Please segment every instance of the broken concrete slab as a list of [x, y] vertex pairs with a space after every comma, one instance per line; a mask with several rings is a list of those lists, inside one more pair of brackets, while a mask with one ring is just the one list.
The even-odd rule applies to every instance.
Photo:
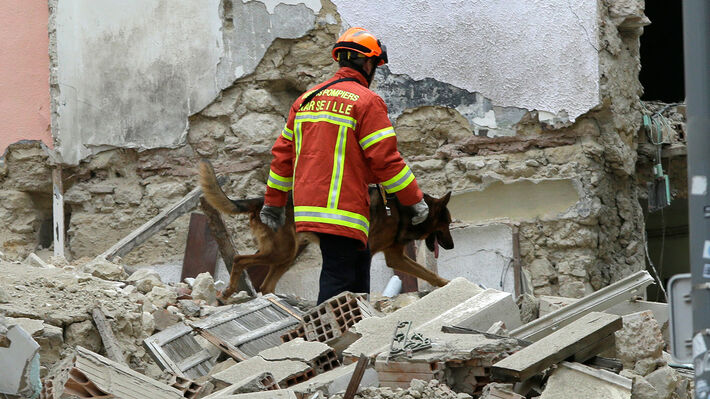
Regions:
[[272, 361], [268, 361], [259, 356], [255, 356], [213, 375], [213, 381], [215, 388], [221, 390], [231, 385], [239, 383], [247, 379], [255, 378], [267, 372], [271, 373], [278, 386], [287, 387], [299, 382], [307, 380], [315, 375], [314, 370], [307, 364], [303, 362], [290, 360]]
[[[290, 390], [299, 394], [311, 394], [316, 392], [320, 392], [327, 396], [333, 395], [339, 392], [345, 391], [355, 371], [356, 363], [352, 363], [318, 375], [304, 382], [290, 387]], [[374, 368], [370, 367], [366, 369], [359, 387], [375, 387], [379, 386], [378, 374]]]
[[[351, 332], [361, 335], [362, 337], [346, 349], [342, 354], [347, 358], [357, 358], [362, 353], [372, 357], [384, 351], [389, 347], [393, 332], [400, 321], [412, 321], [412, 327], [413, 331], [419, 331], [423, 325], [435, 319], [441, 318], [448, 311], [482, 292], [481, 288], [463, 278], [456, 278], [445, 286], [437, 289], [417, 302], [383, 317], [379, 318], [368, 318], [362, 320], [353, 326]], [[457, 317], [453, 315], [438, 320], [438, 327], [432, 326], [432, 330], [440, 330], [442, 323], [446, 323], [452, 320], [458, 321]]]
[[524, 381], [553, 365], [581, 351], [590, 351], [590, 347], [602, 350], [596, 346], [622, 327], [621, 317], [597, 312], [593, 312], [543, 338], [518, 352], [495, 364], [491, 370], [492, 377], [499, 381]]
[[[664, 303], [647, 301], [641, 300], [631, 299], [622, 302], [609, 308], [604, 310], [599, 310], [608, 313], [624, 316], [648, 310], [652, 311], [655, 318], [661, 326], [668, 322], [668, 304]], [[579, 299], [551, 296], [547, 296], [543, 295], [538, 297], [540, 301], [539, 317], [542, 317], [565, 306], [576, 302]]]
[[8, 326], [15, 325], [21, 326], [40, 346], [39, 353], [42, 366], [50, 366], [61, 359], [61, 353], [64, 342], [64, 333], [63, 329], [46, 323], [42, 320], [31, 319], [27, 318], [17, 318], [7, 317], [5, 320]]
[[632, 380], [604, 370], [596, 369], [577, 363], [562, 362], [549, 378], [540, 399], [558, 399], [581, 398], [610, 399], [631, 399]]
[[0, 375], [0, 393], [11, 395], [16, 395], [29, 392], [31, 396], [41, 390], [41, 384], [39, 384], [39, 345], [28, 332], [18, 325], [14, 325], [7, 328], [6, 338], [10, 341], [8, 347], [0, 347], [0, 368], [3, 372]]
[[125, 399], [175, 399], [184, 398], [183, 393], [177, 389], [152, 379], [131, 369], [127, 366], [120, 364], [84, 348], [79, 345], [73, 357], [67, 359], [62, 365], [59, 372], [46, 383], [47, 398], [58, 399], [64, 395], [72, 395], [82, 397], [113, 396]]
[[670, 398], [672, 393], [675, 391], [679, 383], [679, 379], [677, 373], [669, 366], [664, 366], [645, 376], [646, 381], [654, 387], [660, 398]]
[[259, 355], [266, 360], [272, 361], [283, 360], [294, 360], [301, 361], [310, 365], [318, 374], [331, 370], [340, 366], [340, 362], [334, 350], [328, 345], [318, 342], [313, 342], [305, 341], [300, 338], [296, 339], [275, 347], [260, 352]]
[[215, 399], [227, 395], [234, 395], [244, 393], [278, 390], [280, 387], [276, 382], [273, 376], [270, 372], [264, 372], [257, 375], [248, 377], [243, 380], [229, 386], [223, 389], [206, 396], [204, 399]]
[[511, 336], [532, 341], [536, 341], [548, 335], [557, 329], [573, 322], [591, 312], [602, 311], [642, 293], [643, 289], [655, 281], [647, 271], [640, 271], [582, 298], [576, 302], [568, 305], [511, 331]]
[[513, 298], [512, 294], [492, 289], [488, 289], [451, 310], [453, 312], [460, 311], [461, 319], [455, 326], [471, 329], [486, 331], [497, 322], [502, 321], [507, 329], [513, 329], [521, 326], [522, 322], [520, 316], [520, 312]]

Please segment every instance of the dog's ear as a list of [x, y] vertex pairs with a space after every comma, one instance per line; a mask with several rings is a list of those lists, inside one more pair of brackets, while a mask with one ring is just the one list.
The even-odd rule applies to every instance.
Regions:
[[425, 240], [427, 247], [431, 252], [434, 252], [435, 250], [436, 238], [436, 233], [432, 233], [428, 235]]
[[449, 191], [445, 196], [441, 198], [441, 200], [444, 206], [447, 205], [450, 199], [451, 195], [451, 191]]

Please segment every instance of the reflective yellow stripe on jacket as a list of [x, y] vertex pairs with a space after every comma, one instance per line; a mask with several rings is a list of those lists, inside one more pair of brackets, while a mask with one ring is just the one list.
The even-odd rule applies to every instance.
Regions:
[[331, 224], [343, 226], [360, 230], [367, 236], [369, 232], [369, 222], [365, 216], [352, 212], [336, 209], [322, 207], [306, 206], [296, 206], [294, 209], [294, 218], [296, 222], [313, 222]]
[[396, 175], [390, 179], [381, 183], [387, 193], [395, 193], [407, 187], [415, 178], [409, 167], [405, 165], [403, 169]]
[[291, 190], [293, 186], [293, 177], [287, 177], [281, 176], [277, 174], [272, 170], [270, 170], [269, 175], [267, 182], [267, 186], [268, 186], [281, 191], [287, 192]]

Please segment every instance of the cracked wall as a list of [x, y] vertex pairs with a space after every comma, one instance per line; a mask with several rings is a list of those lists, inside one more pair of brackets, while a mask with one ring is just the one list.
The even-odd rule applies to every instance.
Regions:
[[[529, 7], [539, 7], [543, 18], [559, 14], [560, 26], [540, 28], [548, 34], [533, 58], [525, 58], [528, 42], [505, 40], [528, 28], [512, 23], [506, 26], [502, 15], [475, 14], [476, 7], [492, 12], [491, 5], [475, 2], [465, 3], [472, 18], [463, 22], [458, 14], [438, 21], [447, 30], [453, 22], [466, 27], [465, 32], [478, 32], [476, 45], [526, 48], [503, 64], [514, 79], [524, 76], [516, 67], [535, 73], [548, 73], [549, 64], [575, 53], [564, 52], [573, 41], [586, 62], [592, 62], [597, 72], [567, 63], [558, 64], [557, 79], [576, 79], [572, 87], [559, 82], [545, 83], [531, 75], [517, 83], [491, 71], [498, 53], [476, 58], [473, 64], [453, 58], [466, 82], [450, 80], [436, 74], [452, 71], [430, 67], [424, 76], [406, 68], [418, 67], [413, 58], [428, 63], [444, 60], [436, 53], [412, 51], [402, 44], [408, 30], [383, 33], [393, 59], [403, 60], [379, 71], [374, 88], [389, 105], [400, 148], [425, 191], [438, 196], [448, 191], [471, 196], [469, 210], [452, 203], [455, 218], [462, 223], [510, 223], [519, 225], [521, 258], [537, 293], [579, 297], [644, 267], [642, 244], [643, 219], [634, 177], [639, 124], [638, 39], [644, 23], [642, 4], [632, 1], [600, 1], [583, 3], [571, 13], [567, 2], [559, 4], [556, 11], [538, 2], [519, 5], [512, 21], [531, 15]], [[358, 23], [357, 16], [345, 2], [317, 2], [225, 1], [203, 8], [198, 14], [215, 35], [215, 42], [183, 43], [179, 45], [205, 47], [176, 65], [204, 65], [205, 69], [182, 69], [184, 73], [208, 72], [191, 76], [194, 82], [206, 79], [194, 96], [205, 101], [200, 107], [181, 108], [173, 133], [161, 130], [159, 140], [174, 140], [151, 149], [142, 144], [100, 152], [65, 170], [69, 254], [74, 258], [96, 255], [196, 186], [195, 165], [200, 157], [210, 158], [218, 172], [231, 176], [224, 190], [235, 199], [263, 195], [271, 146], [285, 120], [291, 102], [312, 85], [327, 78], [336, 70], [329, 50], [346, 23]], [[0, 164], [0, 189], [48, 194], [50, 173], [39, 148], [16, 148]], [[189, 217], [184, 216], [123, 259], [130, 264], [149, 264], [182, 259]], [[40, 222], [32, 222], [30, 227], [0, 243], [8, 256], [22, 257], [35, 248]], [[317, 248], [309, 248], [285, 278], [281, 288], [305, 286], [298, 278], [320, 264]], [[253, 252], [254, 247], [245, 231], [245, 217], [228, 218], [241, 254]], [[96, 143], [68, 135], [77, 159], [96, 151], [81, 148], [80, 142], [98, 151], [105, 143], [103, 132]], [[271, 26], [287, 13], [306, 21], [300, 26], [278, 34]], [[172, 119], [171, 112], [156, 112], [164, 93], [158, 91], [148, 113], [159, 116], [150, 126]], [[129, 78], [125, 90], [137, 83], [139, 87], [122, 100], [128, 103], [154, 88]], [[189, 5], [180, 5], [161, 21], [172, 25], [189, 11]], [[117, 106], [107, 112], [107, 123], [128, 111]], [[32, 159], [28, 177], [22, 169], [21, 158]], [[185, 104], [190, 96], [180, 95], [168, 104]], [[63, 105], [57, 104], [60, 140]], [[149, 2], [156, 17], [163, 2]], [[29, 211], [42, 221], [41, 205]], [[146, 50], [145, 44], [131, 43], [134, 51]], [[119, 44], [130, 31], [124, 28], [117, 37]], [[521, 97], [530, 95], [540, 101], [534, 105]], [[144, 130], [135, 137], [157, 138]], [[240, 35], [251, 36], [251, 42], [239, 42]], [[365, 25], [377, 26], [379, 14]], [[483, 32], [478, 20], [491, 22]], [[55, 89], [66, 96], [59, 79]], [[77, 123], [92, 123], [74, 114]], [[584, 105], [574, 112], [569, 104]], [[14, 212], [27, 208], [18, 202]], [[519, 66], [517, 59], [530, 59]], [[55, 19], [63, 12], [55, 8]], [[526, 196], [530, 188], [536, 195]]]

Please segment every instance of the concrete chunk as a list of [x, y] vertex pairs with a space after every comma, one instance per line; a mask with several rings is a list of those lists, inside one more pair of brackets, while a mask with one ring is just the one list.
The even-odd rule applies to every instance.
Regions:
[[328, 345], [318, 342], [310, 342], [306, 341], [301, 338], [297, 338], [278, 346], [261, 351], [258, 355], [267, 360], [273, 361], [280, 360], [297, 360], [305, 362], [310, 362], [316, 359], [332, 349]]
[[27, 391], [32, 393], [35, 389], [31, 376], [31, 370], [35, 368], [37, 373], [36, 378], [39, 379], [39, 359], [37, 355], [39, 349], [39, 345], [28, 332], [18, 325], [14, 325], [7, 329], [6, 337], [10, 341], [8, 347], [0, 347], [0, 378], [0, 393], [14, 395]]
[[486, 331], [498, 321], [502, 321], [508, 330], [520, 327], [522, 323], [520, 316], [520, 312], [513, 298], [512, 294], [492, 289], [488, 289], [483, 292], [469, 299], [452, 310], [454, 312], [460, 312], [460, 321], [456, 323], [456, 326], [472, 329]]
[[255, 376], [251, 376], [235, 384], [229, 386], [223, 389], [213, 393], [208, 396], [204, 397], [204, 399], [214, 399], [229, 395], [234, 395], [244, 393], [248, 393], [280, 389], [272, 374], [267, 372], [263, 372]]
[[274, 361], [268, 361], [259, 356], [255, 356], [213, 375], [215, 387], [217, 389], [223, 389], [231, 385], [239, 383], [247, 379], [255, 378], [262, 374], [267, 372], [272, 374], [275, 380], [280, 386], [284, 387], [288, 379], [292, 377], [307, 373], [312, 370], [309, 365], [303, 362], [290, 360]]
[[632, 380], [604, 370], [600, 370], [596, 369], [576, 363], [563, 362], [559, 366], [551, 375], [543, 392], [540, 399], [559, 399], [582, 398], [609, 399], [631, 399]]

